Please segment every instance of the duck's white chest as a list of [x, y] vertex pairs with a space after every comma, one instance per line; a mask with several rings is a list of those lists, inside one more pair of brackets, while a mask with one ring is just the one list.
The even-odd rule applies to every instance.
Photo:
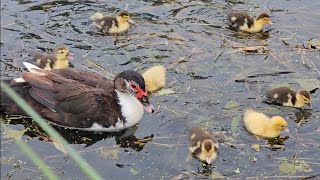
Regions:
[[116, 92], [118, 96], [119, 101], [119, 105], [121, 106], [122, 115], [125, 117], [126, 121], [126, 126], [129, 127], [130, 127], [138, 123], [141, 119], [144, 113], [143, 105], [141, 103], [137, 98], [129, 94], [122, 93], [116, 90]]

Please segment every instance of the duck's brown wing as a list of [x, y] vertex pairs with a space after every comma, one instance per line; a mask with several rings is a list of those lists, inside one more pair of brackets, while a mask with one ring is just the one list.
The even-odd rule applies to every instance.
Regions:
[[74, 68], [67, 68], [63, 69], [56, 69], [52, 71], [52, 72], [61, 76], [67, 79], [77, 81], [82, 83], [80, 84], [88, 85], [86, 86], [94, 87], [98, 88], [105, 89], [105, 91], [109, 92], [109, 90], [113, 91], [113, 81], [110, 80], [105, 77], [95, 73], [91, 73], [87, 71], [72, 69]]
[[[120, 108], [114, 97], [115, 94], [105, 93], [104, 89], [90, 86], [81, 83], [81, 82], [66, 78], [50, 71], [36, 70], [43, 74], [39, 74], [31, 72], [27, 72], [23, 73], [24, 80], [30, 84], [29, 93], [31, 97], [42, 105], [46, 107], [47, 110], [41, 109], [36, 109], [44, 118], [58, 125], [76, 128], [90, 128], [95, 122], [104, 127], [108, 127], [116, 124], [120, 115]], [[48, 111], [49, 108], [52, 111]]]

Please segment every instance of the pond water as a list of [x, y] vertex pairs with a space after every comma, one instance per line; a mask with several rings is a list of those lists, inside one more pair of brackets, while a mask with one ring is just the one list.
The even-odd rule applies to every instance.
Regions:
[[[169, 68], [167, 89], [173, 90], [175, 94], [163, 95], [152, 94], [151, 101], [158, 111], [152, 115], [146, 113], [132, 136], [124, 138], [123, 134], [97, 134], [58, 129], [79, 153], [106, 179], [201, 179], [222, 177], [233, 179], [253, 178], [286, 179], [320, 178], [320, 90], [312, 90], [312, 110], [302, 110], [291, 108], [272, 106], [261, 103], [264, 94], [267, 89], [281, 85], [288, 85], [295, 89], [311, 85], [304, 80], [320, 80], [320, 52], [314, 49], [308, 50], [303, 47], [309, 39], [320, 38], [320, 2], [316, 0], [260, 1], [242, 0], [215, 1], [201, 0], [169, 0], [95, 1], [55, 0], [45, 1], [1, 0], [1, 78], [13, 78], [19, 75], [21, 65], [28, 53], [37, 49], [50, 50], [61, 44], [67, 45], [75, 55], [74, 66], [79, 68], [97, 71], [110, 77], [124, 70], [133, 69], [142, 72], [148, 67], [159, 64]], [[36, 125], [28, 120], [12, 120], [8, 127], [17, 130], [29, 129], [22, 137], [47, 164], [63, 179], [86, 179], [75, 163], [58, 148], [46, 139], [46, 135], [39, 132]], [[268, 147], [264, 140], [258, 140], [244, 129], [242, 120], [243, 110], [249, 107], [254, 108], [269, 115], [280, 114], [287, 120], [290, 132], [282, 135], [285, 139], [282, 146]], [[6, 137], [1, 127], [1, 179], [38, 179], [44, 176], [21, 151], [12, 139]], [[195, 159], [188, 160], [188, 129], [194, 126], [201, 126], [221, 135], [220, 152], [218, 158], [209, 168], [205, 168]], [[136, 23], [127, 34], [119, 37], [115, 46], [112, 37], [100, 35], [89, 18], [95, 12], [110, 14], [125, 8], [126, 4]], [[267, 32], [256, 35], [248, 35], [231, 31], [226, 23], [226, 14], [233, 10], [242, 10], [254, 15], [260, 12], [268, 12], [275, 24], [266, 28]], [[258, 46], [263, 45], [265, 49], [257, 54], [245, 54], [236, 47]], [[258, 152], [251, 147], [254, 143], [262, 146]], [[172, 67], [179, 58], [184, 60]]]

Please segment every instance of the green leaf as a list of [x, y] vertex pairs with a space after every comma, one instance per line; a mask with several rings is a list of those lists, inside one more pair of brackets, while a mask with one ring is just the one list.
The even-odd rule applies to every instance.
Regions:
[[288, 174], [295, 173], [296, 169], [295, 165], [293, 163], [287, 162], [281, 162], [279, 165], [279, 170], [281, 173]]
[[234, 170], [235, 173], [240, 174], [240, 169], [238, 168]]
[[315, 89], [320, 88], [320, 81], [317, 79], [294, 79], [304, 90], [311, 91]]
[[224, 179], [225, 177], [217, 171], [213, 170], [212, 171], [210, 175], [210, 179]]
[[233, 137], [237, 137], [238, 133], [236, 132], [238, 132], [238, 128], [241, 120], [241, 116], [237, 116], [232, 119], [231, 128], [232, 135]]
[[17, 140], [21, 140], [21, 139], [23, 135], [26, 131], [26, 129], [18, 130], [20, 131], [11, 129], [6, 129], [4, 137], [9, 138], [11, 138]]
[[225, 106], [223, 109], [229, 110], [235, 108], [239, 106], [239, 104], [237, 102], [233, 101], [229, 101]]
[[131, 174], [134, 175], [138, 175], [139, 172], [133, 168], [131, 168], [130, 171]]
[[117, 147], [115, 148], [111, 148], [105, 147], [101, 149], [99, 153], [101, 156], [105, 158], [110, 157], [113, 159], [118, 159], [118, 155], [120, 151], [121, 150]]
[[157, 95], [160, 95], [158, 96], [163, 95], [168, 95], [173, 94], [176, 92], [170, 89], [162, 89], [158, 91], [157, 90]]
[[252, 144], [252, 146], [251, 147], [258, 152], [259, 150], [260, 152], [261, 146], [258, 144]]

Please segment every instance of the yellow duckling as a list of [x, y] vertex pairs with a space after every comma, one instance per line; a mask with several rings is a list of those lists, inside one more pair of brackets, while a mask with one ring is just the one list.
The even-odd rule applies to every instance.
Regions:
[[271, 20], [269, 15], [265, 13], [261, 13], [257, 18], [254, 18], [243, 12], [233, 12], [229, 14], [228, 15], [228, 20], [230, 25], [234, 28], [238, 30], [244, 31], [250, 33], [257, 33], [262, 31], [265, 24], [272, 24]]
[[207, 162], [205, 163], [210, 164], [217, 158], [218, 152], [218, 142], [216, 138], [213, 135], [202, 128], [198, 127], [194, 127], [189, 130], [189, 149], [192, 155], [198, 159], [202, 162]]
[[156, 65], [156, 66], [151, 67], [145, 71], [142, 75], [144, 78], [146, 86], [147, 91], [150, 92], [154, 92], [162, 88], [166, 85], [166, 68], [160, 65]]
[[271, 118], [267, 117], [264, 113], [257, 112], [251, 109], [247, 109], [244, 114], [244, 120], [245, 126], [249, 132], [259, 137], [266, 138], [274, 138], [279, 137], [282, 130], [289, 131], [287, 127], [287, 123], [285, 119], [280, 116], [274, 116]]
[[30, 63], [34, 63], [41, 68], [47, 70], [57, 69], [68, 68], [70, 65], [69, 60], [73, 59], [73, 55], [70, 51], [69, 53], [69, 49], [66, 47], [61, 46], [61, 47], [56, 48], [54, 52], [49, 54], [47, 53], [41, 53], [37, 52], [33, 54], [33, 58], [30, 62], [29, 60]]
[[287, 87], [280, 87], [268, 91], [266, 95], [267, 100], [265, 101], [268, 103], [274, 104], [282, 106], [286, 106], [300, 108], [304, 108], [305, 105], [308, 105], [310, 108], [311, 106], [311, 102], [310, 104], [311, 98], [311, 97], [308, 91], [304, 90], [299, 91], [298, 93]]
[[100, 29], [101, 29], [104, 34], [118, 34], [123, 33], [129, 30], [130, 26], [129, 22], [130, 23], [134, 23], [133, 19], [132, 21], [129, 14], [127, 11], [120, 11], [117, 15], [116, 17], [106, 16], [102, 15], [104, 14], [98, 12], [94, 14], [91, 18], [92, 19], [95, 21], [95, 25]]

